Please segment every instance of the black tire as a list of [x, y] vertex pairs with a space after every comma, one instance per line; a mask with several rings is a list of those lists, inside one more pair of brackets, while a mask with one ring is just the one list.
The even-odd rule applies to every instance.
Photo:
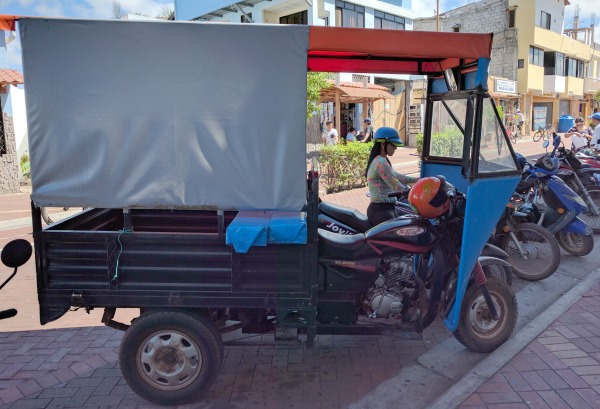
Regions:
[[513, 273], [523, 279], [530, 281], [536, 281], [544, 279], [548, 277], [554, 273], [558, 267], [560, 262], [560, 249], [556, 239], [550, 232], [537, 224], [527, 222], [517, 224], [514, 233], [526, 253], [525, 257], [520, 253], [510, 234], [506, 234], [501, 241], [500, 246], [509, 256], [509, 261], [512, 266]]
[[512, 269], [513, 268], [499, 264], [493, 264], [491, 265], [482, 266], [482, 267], [487, 278], [495, 278], [506, 283], [509, 287], [512, 286], [512, 280], [513, 276]]
[[192, 402], [200, 398], [218, 377], [223, 357], [222, 342], [213, 323], [200, 316], [184, 311], [152, 311], [144, 314], [134, 321], [125, 334], [121, 343], [119, 354], [119, 361], [122, 374], [127, 383], [136, 394], [149, 401], [161, 405], [174, 405]]
[[438, 314], [439, 308], [439, 302], [441, 298], [442, 288], [443, 283], [439, 272], [443, 271], [444, 268], [442, 263], [444, 259], [442, 251], [435, 247], [432, 253], [433, 263], [429, 263], [428, 259], [421, 257], [418, 264], [418, 276], [423, 282], [428, 293], [429, 303], [427, 310], [422, 315], [420, 322], [422, 328], [426, 328], [434, 321]]
[[489, 278], [486, 285], [498, 313], [499, 319], [495, 321], [489, 317], [488, 308], [480, 287], [473, 282], [467, 289], [461, 307], [459, 323], [454, 335], [459, 342], [468, 348], [476, 352], [492, 352], [508, 339], [515, 328], [518, 312], [518, 307], [515, 294], [507, 284], [494, 278]]
[[534, 142], [538, 142], [543, 136], [542, 132], [538, 131], [536, 132], [535, 132], [533, 136], [533, 140]]
[[584, 235], [577, 233], [565, 233], [561, 231], [555, 234], [557, 241], [562, 248], [569, 253], [575, 256], [584, 256], [588, 254], [593, 250], [594, 246], [594, 241], [592, 235]]
[[[588, 213], [582, 213], [578, 216], [591, 228], [594, 234], [600, 234], [600, 214], [594, 214], [592, 209], [591, 204], [584, 194], [578, 190], [575, 190], [588, 206]], [[587, 188], [589, 194], [591, 199], [599, 210], [600, 208], [600, 188]]]
[[509, 137], [511, 142], [511, 143], [515, 144], [517, 143], [517, 139], [515, 134], [513, 133], [511, 133]]

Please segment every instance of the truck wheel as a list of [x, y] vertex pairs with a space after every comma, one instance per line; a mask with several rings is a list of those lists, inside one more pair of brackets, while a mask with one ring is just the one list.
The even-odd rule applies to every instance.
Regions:
[[503, 281], [493, 278], [488, 278], [487, 287], [499, 317], [497, 321], [490, 318], [487, 304], [479, 286], [473, 282], [467, 290], [462, 303], [458, 328], [454, 331], [454, 335], [458, 341], [468, 348], [476, 352], [490, 352], [494, 350], [507, 340], [512, 333], [516, 324], [518, 309], [515, 293]]
[[198, 399], [212, 384], [219, 374], [223, 357], [221, 340], [216, 329], [212, 329], [213, 324], [202, 317], [185, 311], [152, 311], [143, 315], [134, 322], [126, 332], [121, 343], [119, 354], [120, 368], [125, 380], [135, 393], [148, 401], [162, 405], [173, 405], [187, 403]]

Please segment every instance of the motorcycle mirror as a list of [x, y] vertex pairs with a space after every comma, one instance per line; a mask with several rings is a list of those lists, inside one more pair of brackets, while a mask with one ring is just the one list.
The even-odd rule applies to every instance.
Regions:
[[26, 240], [22, 239], [17, 239], [8, 243], [2, 250], [0, 256], [2, 263], [8, 267], [14, 268], [19, 267], [26, 263], [32, 255], [32, 247], [30, 243]]
[[543, 148], [547, 148], [549, 146], [549, 142], [548, 140], [544, 140], [543, 145], [542, 143]]

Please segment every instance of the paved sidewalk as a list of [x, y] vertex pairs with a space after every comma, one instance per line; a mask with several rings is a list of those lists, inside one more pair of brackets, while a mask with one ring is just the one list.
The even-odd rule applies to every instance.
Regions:
[[[310, 408], [412, 408], [424, 401], [441, 408], [600, 408], [600, 287], [598, 270], [582, 281], [548, 309], [556, 318], [534, 321], [523, 328], [494, 354], [477, 354], [466, 351], [463, 346], [454, 347], [454, 354], [474, 366], [453, 386], [448, 373], [456, 368], [448, 368], [436, 377], [398, 383], [398, 374], [417, 364], [424, 357], [437, 351], [447, 354], [441, 347], [453, 340], [439, 320], [425, 330], [422, 340], [410, 340], [383, 336], [318, 336], [315, 348], [308, 350], [299, 342], [275, 343], [272, 336], [249, 336], [236, 334], [240, 339], [226, 346], [221, 374], [207, 395], [194, 404], [178, 407], [199, 409]], [[142, 409], [159, 408], [134, 395], [122, 378], [118, 365], [118, 349], [123, 332], [100, 325], [101, 310], [69, 312], [62, 318], [44, 327], [39, 325], [34, 266], [31, 259], [14, 280], [1, 292], [0, 309], [16, 306], [20, 315], [0, 322], [0, 409], [39, 408], [123, 408]], [[28, 194], [0, 196], [0, 248], [14, 237], [31, 238]], [[364, 188], [323, 196], [324, 200], [365, 211], [369, 201]], [[419, 169], [414, 149], [401, 148], [393, 160], [396, 169], [403, 173], [414, 173]], [[541, 145], [519, 140], [516, 150], [533, 158], [543, 152]], [[380, 395], [392, 397], [403, 389], [415, 394], [413, 400], [380, 399]], [[117, 319], [126, 322], [136, 315], [136, 310], [118, 311]], [[0, 266], [0, 277], [4, 279], [6, 271]], [[531, 341], [522, 341], [533, 334]]]

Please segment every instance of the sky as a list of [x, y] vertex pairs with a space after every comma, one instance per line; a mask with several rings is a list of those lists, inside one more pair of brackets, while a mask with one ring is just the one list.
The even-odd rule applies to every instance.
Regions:
[[[113, 17], [113, 0], [0, 0], [0, 14], [9, 14], [29, 16], [62, 17], [101, 19], [109, 19]], [[159, 15], [167, 7], [173, 9], [173, 0], [119, 0], [120, 5], [127, 12], [152, 16]], [[600, 25], [600, 9], [597, 8], [599, 0], [571, 0], [571, 5], [566, 8], [566, 27], [572, 27], [573, 15], [576, 5], [580, 5], [580, 26], [589, 26], [591, 22], [591, 10], [597, 10], [596, 23]], [[436, 0], [412, 0], [413, 11], [417, 17], [430, 17], [435, 15]], [[21, 70], [21, 53], [20, 44], [18, 38], [8, 44], [8, 60], [9, 68]], [[471, 3], [477, 2], [479, 0], [439, 0], [441, 13]], [[600, 27], [596, 31], [596, 42], [600, 43]]]

